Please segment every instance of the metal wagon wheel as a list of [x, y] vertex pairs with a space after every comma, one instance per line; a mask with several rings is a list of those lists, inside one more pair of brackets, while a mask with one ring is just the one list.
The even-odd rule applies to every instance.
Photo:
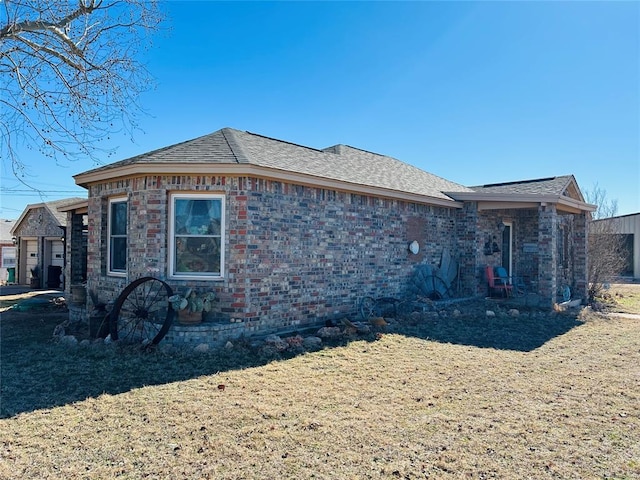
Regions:
[[369, 319], [377, 316], [378, 308], [375, 300], [371, 297], [368, 296], [361, 299], [359, 306], [359, 314], [363, 320], [369, 320]]
[[168, 331], [175, 316], [175, 312], [167, 299], [173, 295], [171, 287], [163, 281], [152, 277], [143, 277], [132, 282], [124, 289], [116, 301], [110, 315], [110, 331], [112, 340], [119, 340], [125, 343], [141, 343], [145, 345], [159, 343]]

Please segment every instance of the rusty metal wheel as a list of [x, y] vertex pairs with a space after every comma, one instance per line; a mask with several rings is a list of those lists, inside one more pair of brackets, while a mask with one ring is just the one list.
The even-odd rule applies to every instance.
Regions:
[[116, 301], [110, 315], [110, 332], [112, 340], [118, 340], [124, 343], [151, 345], [159, 343], [169, 330], [175, 316], [175, 312], [167, 299], [173, 295], [171, 287], [163, 281], [152, 277], [143, 277], [132, 282], [124, 289]]

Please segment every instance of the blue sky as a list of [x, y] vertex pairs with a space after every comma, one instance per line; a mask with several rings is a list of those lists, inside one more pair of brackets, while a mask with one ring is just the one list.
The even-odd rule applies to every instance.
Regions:
[[[569, 174], [574, 174], [583, 192], [597, 185], [618, 203], [618, 214], [640, 213], [640, 2], [248, 2], [174, 1], [162, 3], [168, 15], [168, 29], [157, 36], [145, 61], [158, 86], [140, 99], [149, 116], [143, 117], [134, 141], [116, 135], [113, 141], [119, 152], [106, 163], [207, 134], [227, 126], [317, 148], [341, 143], [394, 157], [460, 184], [473, 185]], [[94, 168], [91, 160], [71, 162], [61, 167], [42, 168], [48, 160], [30, 154], [27, 163], [33, 166], [31, 183], [46, 192], [45, 201], [85, 194], [84, 190], [74, 186], [72, 175]], [[38, 196], [15, 191], [23, 188], [3, 170], [0, 218], [17, 218], [27, 204], [44, 201]]]

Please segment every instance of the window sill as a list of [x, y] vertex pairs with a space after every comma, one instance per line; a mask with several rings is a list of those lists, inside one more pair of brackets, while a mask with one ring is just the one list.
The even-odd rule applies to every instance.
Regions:
[[112, 272], [111, 271], [107, 272], [107, 274], [108, 277], [115, 277], [124, 278], [128, 275], [127, 274], [126, 272]]
[[222, 276], [213, 276], [191, 275], [169, 275], [169, 279], [178, 281], [181, 280], [195, 281], [212, 282], [220, 282], [226, 279]]

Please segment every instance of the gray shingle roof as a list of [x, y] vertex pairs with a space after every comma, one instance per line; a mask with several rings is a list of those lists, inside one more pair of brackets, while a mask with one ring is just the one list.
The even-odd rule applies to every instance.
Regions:
[[442, 178], [388, 156], [381, 155], [342, 145], [333, 146], [323, 150], [302, 146], [252, 133], [229, 128], [225, 128], [211, 134], [107, 165], [90, 171], [92, 173], [99, 172], [135, 164], [156, 164], [182, 162], [194, 164], [248, 164], [278, 170], [345, 182], [358, 185], [375, 187], [427, 196], [444, 200], [451, 200], [443, 191], [472, 192], [469, 188]]
[[486, 193], [509, 194], [521, 194], [544, 195], [550, 195], [557, 196], [565, 194], [568, 186], [576, 179], [571, 175], [560, 176], [521, 181], [491, 184], [478, 186], [469, 187], [477, 192]]
[[77, 203], [87, 199], [86, 198], [76, 197], [70, 198], [47, 202], [43, 205], [50, 210], [51, 213], [56, 219], [60, 226], [66, 226], [66, 212], [62, 212], [58, 211], [58, 208]]
[[16, 231], [28, 213], [30, 211], [37, 208], [44, 208], [48, 210], [55, 219], [58, 226], [66, 226], [66, 212], [62, 212], [58, 211], [58, 208], [84, 201], [86, 201], [86, 198], [77, 197], [73, 197], [69, 198], [35, 204], [30, 204], [26, 206], [18, 220], [14, 224], [11, 229], [12, 234]]

